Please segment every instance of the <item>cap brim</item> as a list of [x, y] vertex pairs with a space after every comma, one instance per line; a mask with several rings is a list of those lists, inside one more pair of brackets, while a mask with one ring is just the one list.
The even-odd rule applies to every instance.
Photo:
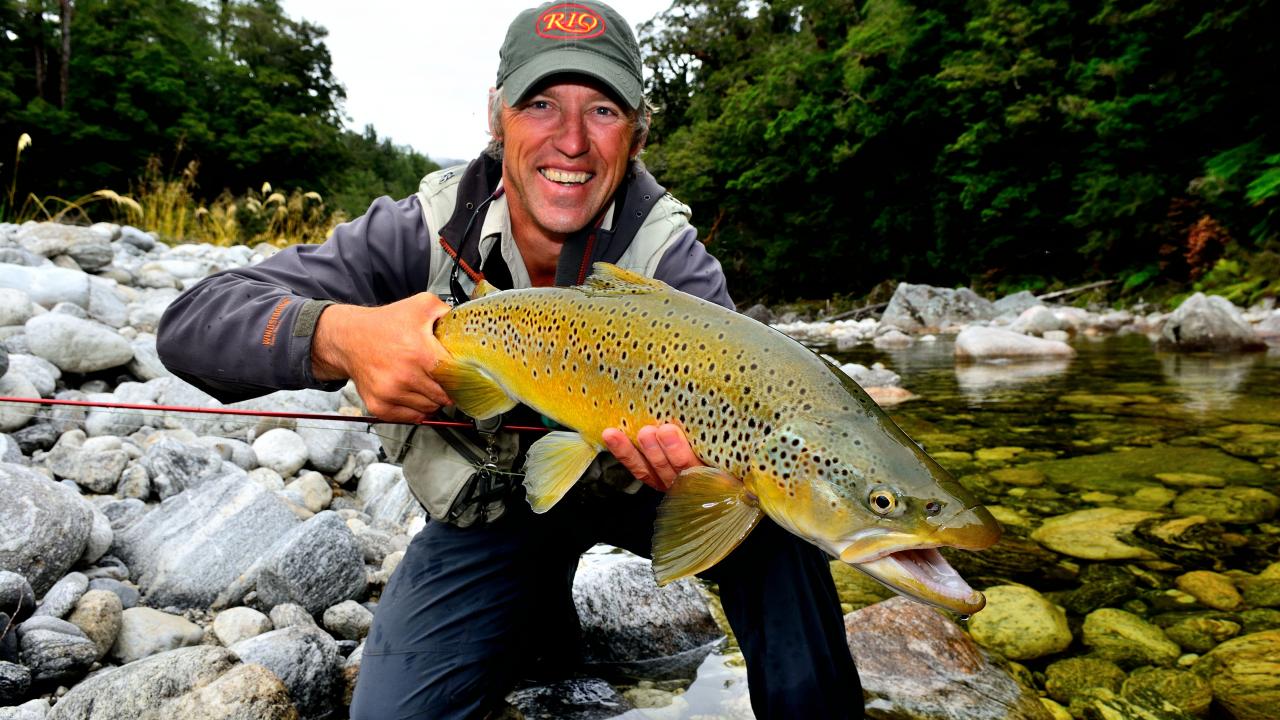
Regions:
[[610, 88], [631, 110], [640, 107], [643, 91], [639, 81], [621, 65], [595, 52], [579, 47], [566, 47], [541, 53], [528, 62], [512, 71], [503, 86], [503, 96], [508, 105], [515, 105], [542, 81], [556, 74], [580, 74], [597, 79]]

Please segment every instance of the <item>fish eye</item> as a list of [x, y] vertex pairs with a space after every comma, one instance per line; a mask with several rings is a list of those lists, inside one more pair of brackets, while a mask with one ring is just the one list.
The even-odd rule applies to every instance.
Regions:
[[889, 488], [883, 487], [876, 487], [870, 493], [868, 499], [868, 503], [872, 510], [878, 514], [886, 516], [891, 514], [898, 508], [898, 498], [894, 491]]

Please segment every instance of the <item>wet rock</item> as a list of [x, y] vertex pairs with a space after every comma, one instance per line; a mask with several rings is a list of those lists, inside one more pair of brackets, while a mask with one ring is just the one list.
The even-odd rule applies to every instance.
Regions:
[[1193, 352], [1233, 352], [1266, 350], [1266, 345], [1256, 334], [1251, 326], [1231, 302], [1219, 296], [1208, 296], [1197, 292], [1182, 303], [1166, 320], [1162, 328], [1159, 347], [1164, 349]]
[[145, 607], [136, 607], [123, 611], [120, 630], [111, 651], [112, 657], [123, 665], [146, 657], [178, 648], [199, 644], [203, 638], [203, 629], [181, 617]]
[[1219, 610], [1233, 610], [1241, 604], [1242, 598], [1229, 578], [1224, 575], [1209, 571], [1192, 571], [1178, 577], [1175, 583], [1178, 588], [1196, 598], [1197, 602], [1207, 607]]
[[933, 332], [966, 324], [976, 320], [991, 319], [995, 314], [993, 304], [967, 288], [954, 289], [899, 283], [881, 319], [881, 325], [912, 333]]
[[[246, 665], [238, 665], [236, 656], [224, 647], [202, 646], [174, 650], [96, 675], [77, 685], [58, 701], [48, 720], [117, 720], [121, 718], [182, 718], [186, 720], [281, 719], [297, 716], [289, 713], [287, 691], [277, 682], [272, 692], [270, 678]], [[234, 687], [242, 692], [238, 695], [226, 691]]]
[[1046, 477], [1044, 473], [1038, 470], [1027, 468], [1002, 468], [990, 471], [992, 478], [1002, 483], [1019, 487], [1038, 487], [1044, 484]]
[[702, 661], [722, 639], [723, 635], [711, 614], [706, 600], [693, 583], [682, 581], [660, 588], [654, 584], [651, 563], [634, 555], [589, 553], [583, 557], [574, 581], [573, 598], [581, 623], [585, 662], [590, 667], [623, 677], [654, 679], [691, 678]]
[[1122, 697], [1144, 704], [1151, 697], [1162, 698], [1188, 714], [1201, 717], [1207, 713], [1213, 698], [1212, 689], [1206, 681], [1190, 672], [1184, 670], [1161, 668], [1144, 668], [1134, 672], [1124, 683], [1121, 692]]
[[961, 331], [955, 341], [955, 355], [958, 360], [987, 360], [1004, 359], [1009, 360], [1072, 357], [1076, 354], [1074, 349], [1064, 342], [1033, 337], [1016, 332], [997, 328], [970, 326]]
[[302, 718], [317, 718], [325, 716], [336, 699], [341, 663], [336, 644], [331, 637], [319, 629], [296, 626], [269, 632], [237, 643], [231, 649], [243, 662], [263, 665], [282, 681]]
[[1187, 714], [1171, 702], [1144, 689], [1137, 689], [1128, 697], [1121, 696], [1104, 689], [1096, 689], [1085, 693], [1085, 697], [1073, 707], [1074, 711], [1089, 719], [1104, 720], [1194, 720], [1194, 716]]
[[30, 670], [33, 684], [62, 683], [79, 677], [84, 674], [96, 659], [96, 646], [74, 624], [51, 617], [33, 617], [18, 627], [21, 663]]
[[[248, 570], [263, 551], [300, 523], [297, 517], [276, 497], [246, 478], [234, 477], [216, 482], [210, 482], [172, 497], [128, 528], [117, 532], [113, 550], [129, 567], [135, 580], [146, 592], [153, 603], [162, 606], [207, 608]], [[202, 539], [198, 544], [189, 541], [194, 533]]]
[[260, 635], [275, 628], [270, 619], [262, 613], [251, 608], [243, 607], [234, 607], [221, 612], [215, 617], [212, 627], [214, 633], [223, 645], [229, 647], [241, 641]]
[[1242, 636], [1224, 643], [1202, 657], [1192, 669], [1195, 674], [1208, 680], [1213, 690], [1214, 699], [1237, 720], [1272, 720], [1280, 716], [1280, 631], [1272, 630]]
[[873, 346], [879, 349], [899, 349], [908, 347], [914, 343], [914, 338], [901, 332], [891, 327], [888, 331], [876, 336], [873, 341]]
[[67, 620], [76, 626], [94, 643], [97, 650], [96, 660], [101, 660], [113, 647], [122, 627], [122, 614], [124, 609], [119, 597], [114, 593], [107, 590], [89, 590], [80, 598]]
[[1160, 473], [1185, 472], [1222, 477], [1238, 483], [1262, 483], [1268, 478], [1258, 464], [1230, 456], [1218, 450], [1196, 447], [1166, 447], [1140, 448], [1031, 463], [1025, 466], [1045, 472], [1052, 484], [1077, 492], [1089, 490], [1098, 490], [1122, 495], [1152, 484], [1150, 479]]
[[1083, 642], [1100, 657], [1124, 666], [1153, 665], [1168, 667], [1175, 663], [1181, 654], [1180, 648], [1158, 627], [1129, 612], [1111, 608], [1102, 608], [1091, 613], [1086, 617], [1083, 627]]
[[1240, 582], [1243, 593], [1243, 601], [1248, 605], [1255, 608], [1264, 607], [1280, 607], [1280, 578], [1272, 577], [1245, 578]]
[[945, 548], [939, 550], [961, 575], [972, 580], [976, 578], [993, 578], [997, 584], [1011, 581], [1040, 583], [1046, 580], [1064, 581], [1075, 580], [1078, 570], [1073, 563], [1063, 561], [1061, 556], [1046, 549], [1035, 541], [1006, 532], [995, 545], [980, 552], [974, 552]]
[[23, 575], [7, 570], [0, 570], [0, 609], [10, 614], [18, 622], [24, 620], [34, 612], [36, 606], [34, 593], [32, 587]]
[[341, 639], [360, 641], [368, 634], [373, 620], [373, 613], [359, 603], [349, 600], [333, 606], [325, 610], [323, 616], [324, 627], [335, 637]]
[[1074, 512], [1048, 519], [1035, 531], [1031, 534], [1031, 538], [1052, 550], [1073, 557], [1091, 560], [1154, 559], [1156, 554], [1125, 542], [1120, 537], [1132, 532], [1137, 523], [1159, 516], [1153, 512], [1115, 508], [1094, 508]]
[[1230, 542], [1221, 525], [1202, 516], [1157, 518], [1139, 523], [1133, 533], [1133, 541], [1166, 560], [1182, 566], [1219, 567], [1236, 552], [1236, 544]]
[[1187, 652], [1204, 653], [1240, 633], [1242, 625], [1229, 619], [1201, 616], [1196, 616], [1180, 620], [1164, 628], [1166, 635]]
[[72, 610], [80, 598], [88, 590], [88, 578], [80, 572], [72, 572], [60, 579], [45, 595], [34, 615], [62, 618]]
[[345, 523], [333, 511], [325, 511], [297, 526], [282, 537], [265, 556], [256, 572], [256, 585], [259, 601], [268, 607], [290, 602], [302, 605], [310, 614], [316, 614], [344, 600], [356, 598], [365, 592], [366, 582], [362, 548]]
[[18, 573], [27, 579], [36, 595], [43, 595], [83, 554], [92, 528], [92, 514], [82, 499], [73, 491], [27, 468], [9, 464], [0, 464], [0, 497], [6, 500], [0, 503], [0, 567]]
[[1280, 510], [1280, 497], [1259, 488], [1234, 486], [1217, 489], [1213, 488], [1195, 488], [1182, 492], [1175, 501], [1173, 507], [1176, 512], [1184, 516], [1200, 515], [1217, 522], [1240, 524], [1254, 524], [1271, 520]]
[[632, 708], [631, 704], [615, 689], [604, 680], [592, 678], [583, 678], [558, 681], [550, 684], [517, 689], [505, 698], [524, 718], [556, 718], [560, 720], [605, 720], [618, 717]]
[[0, 661], [0, 707], [14, 705], [27, 695], [31, 685], [31, 674], [29, 669], [22, 665], [10, 662]]
[[1062, 606], [1077, 614], [1084, 615], [1101, 607], [1118, 606], [1133, 595], [1137, 589], [1134, 576], [1123, 569], [1109, 564], [1097, 563], [1086, 566], [1079, 575], [1080, 586], [1061, 597]]
[[1075, 657], [1054, 662], [1045, 668], [1045, 690], [1050, 697], [1063, 704], [1071, 704], [1083, 695], [1087, 690], [1102, 688], [1115, 693], [1119, 693], [1127, 676], [1124, 670], [1114, 663], [1110, 661], [1092, 657]]
[[1035, 659], [1065, 650], [1071, 643], [1072, 635], [1064, 612], [1032, 588], [1012, 585], [1002, 585], [985, 588], [987, 606], [970, 619], [969, 632], [977, 643], [1009, 659], [1018, 660]]
[[1174, 488], [1199, 488], [1203, 487], [1214, 488], [1220, 488], [1225, 486], [1226, 482], [1223, 478], [1215, 476], [1196, 473], [1158, 473], [1154, 476], [1167, 486]]
[[[930, 608], [905, 598], [894, 598], [846, 615], [846, 634], [858, 668], [869, 717], [903, 719], [1031, 718], [1049, 720], [1050, 714], [1031, 691], [986, 658], [978, 647], [958, 626]], [[904, 637], [912, 638], [912, 642], [903, 642]]]

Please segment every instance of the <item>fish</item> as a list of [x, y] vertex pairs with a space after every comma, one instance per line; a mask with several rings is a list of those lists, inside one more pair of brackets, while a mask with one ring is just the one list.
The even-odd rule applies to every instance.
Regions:
[[446, 351], [433, 375], [461, 411], [479, 420], [491, 419], [522, 403], [563, 427], [535, 441], [528, 451], [523, 485], [534, 512], [547, 512], [571, 489], [604, 447], [602, 432], [617, 426], [634, 442], [639, 428], [668, 421], [680, 425], [703, 466], [682, 471], [657, 508], [651, 552], [655, 578], [660, 585], [706, 570], [730, 553], [764, 516], [903, 595], [965, 616], [981, 610], [986, 600], [949, 565], [937, 548], [984, 549], [997, 542], [1002, 530], [990, 512], [917, 444], [845, 373], [817, 353], [767, 325], [644, 276], [598, 262], [582, 286], [495, 291], [482, 280], [475, 297], [438, 319], [434, 333]]

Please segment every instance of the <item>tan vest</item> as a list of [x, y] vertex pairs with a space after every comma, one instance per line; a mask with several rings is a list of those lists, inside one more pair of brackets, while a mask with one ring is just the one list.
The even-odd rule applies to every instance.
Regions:
[[[497, 432], [486, 445], [478, 446], [459, 433], [451, 433], [452, 442], [434, 428], [383, 424], [378, 430], [390, 459], [402, 464], [410, 490], [433, 519], [463, 526], [494, 520], [502, 514], [505, 504], [500, 500], [479, 503], [467, 501], [476, 489], [478, 462], [492, 462], [491, 472], [510, 473], [520, 445], [515, 433]], [[418, 193], [428, 236], [436, 241], [431, 243], [428, 291], [441, 296], [450, 296], [450, 277], [454, 261], [438, 241], [440, 230], [454, 213], [458, 188], [465, 166], [458, 166], [431, 173], [422, 180]], [[668, 193], [654, 206], [617, 264], [621, 267], [651, 277], [668, 248], [689, 225], [691, 210]], [[514, 289], [530, 287], [530, 280], [509, 229], [505, 194], [490, 205], [485, 217], [480, 240], [480, 257], [488, 257], [495, 242], [502, 242], [501, 254], [511, 272]], [[586, 474], [620, 477], [597, 461]], [[468, 294], [474, 289], [474, 282], [463, 272], [457, 277]], [[606, 229], [613, 226], [613, 209], [608, 210], [602, 225]], [[627, 476], [623, 483], [638, 488], [638, 483]]]

